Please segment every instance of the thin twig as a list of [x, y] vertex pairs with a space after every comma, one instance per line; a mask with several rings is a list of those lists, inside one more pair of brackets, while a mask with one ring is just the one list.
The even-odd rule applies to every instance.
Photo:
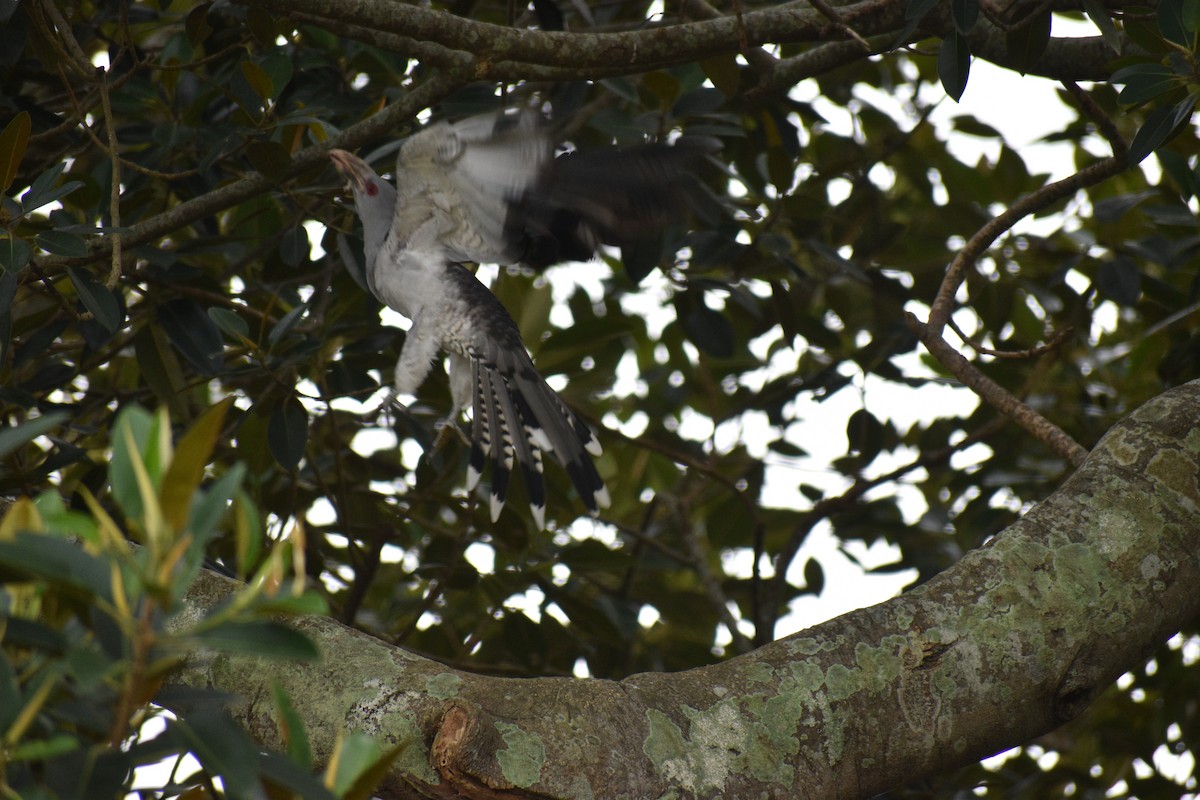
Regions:
[[844, 20], [836, 10], [823, 0], [809, 0], [812, 6], [833, 23], [838, 30], [857, 43], [867, 53], [873, 52], [871, 44], [848, 24]]
[[1062, 80], [1062, 84], [1077, 102], [1081, 108], [1096, 125], [1099, 132], [1109, 143], [1112, 149], [1113, 156], [1122, 159], [1126, 158], [1128, 153], [1128, 146], [1114, 122], [1094, 100], [1089, 93], [1080, 88], [1074, 81]]
[[754, 649], [754, 644], [738, 628], [738, 621], [729, 608], [729, 600], [709, 565], [709, 554], [704, 537], [699, 534], [682, 508], [677, 507], [673, 509], [680, 532], [688, 548], [690, 557], [689, 562], [715, 611], [729, 632], [735, 649], [740, 653], [745, 653]]
[[122, 252], [123, 248], [120, 211], [121, 159], [119, 155], [115, 127], [107, 85], [106, 72], [102, 66], [96, 69], [96, 76], [99, 89], [106, 129], [107, 147], [112, 167], [109, 210], [110, 214], [109, 227], [113, 229], [108, 235], [112, 243], [111, 260], [111, 269], [105, 285], [112, 290], [119, 280], [121, 272]]
[[91, 76], [92, 64], [76, 40], [70, 26], [52, 0], [44, 0], [41, 4], [43, 10], [56, 30], [50, 36], [50, 42], [63, 58], [64, 62], [80, 75], [86, 78]]
[[922, 323], [915, 315], [908, 313], [905, 320], [907, 325], [922, 342], [928, 350], [964, 384], [992, 406], [1006, 415], [1075, 466], [1081, 465], [1089, 452], [1064, 431], [979, 370], [954, 348], [929, 324]]
[[1028, 349], [1014, 351], [989, 348], [975, 341], [964, 333], [952, 317], [947, 324], [961, 340], [977, 353], [1001, 359], [1023, 360], [1039, 356], [1058, 348], [1073, 332], [1073, 327], [1069, 326], [1054, 334], [1044, 343]]

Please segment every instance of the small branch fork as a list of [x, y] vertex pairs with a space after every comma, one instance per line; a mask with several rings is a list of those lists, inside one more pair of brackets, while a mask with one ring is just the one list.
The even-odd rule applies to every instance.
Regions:
[[1043, 345], [1017, 353], [1002, 353], [975, 345], [952, 323], [951, 316], [955, 308], [955, 297], [969, 270], [994, 242], [1023, 218], [1117, 174], [1128, 167], [1127, 146], [1112, 123], [1086, 93], [1073, 82], [1065, 81], [1063, 85], [1110, 143], [1113, 155], [1081, 170], [1065, 179], [1049, 184], [1023, 197], [1001, 214], [988, 221], [966, 242], [950, 265], [931, 306], [928, 318], [924, 323], [910, 313], [905, 323], [940, 363], [987, 402], [1076, 466], [1081, 465], [1088, 451], [1061, 429], [987, 376], [944, 339], [943, 332], [947, 325], [978, 353], [1003, 358], [1025, 358], [1039, 355], [1055, 348], [1065, 340], [1071, 330], [1060, 331]]

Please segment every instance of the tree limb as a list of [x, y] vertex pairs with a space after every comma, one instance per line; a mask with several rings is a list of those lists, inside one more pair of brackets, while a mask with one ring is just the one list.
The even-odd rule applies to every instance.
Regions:
[[[480, 22], [419, 6], [386, 0], [237, 0], [278, 13], [303, 12], [313, 19], [352, 20], [358, 25], [398, 34], [412, 39], [474, 54], [483, 62], [522, 62], [527, 64], [573, 68], [581, 78], [591, 71], [621, 65], [629, 72], [639, 72], [666, 65], [682, 63], [737, 49], [742, 41], [751, 46], [783, 42], [809, 42], [843, 38], [842, 29], [806, 3], [794, 2], [743, 13], [739, 21], [738, 16], [723, 16], [681, 24], [610, 33], [586, 33], [527, 30]], [[839, 9], [842, 22], [865, 36], [898, 29], [903, 25], [906, 3], [899, 0], [865, 0]]]
[[[895, 37], [905, 27], [907, 3], [900, 0], [864, 0], [835, 9], [828, 5], [793, 2], [727, 16], [698, 0], [685, 1], [680, 10], [699, 19], [629, 31], [599, 33], [528, 30], [481, 22], [393, 0], [238, 0], [329, 29], [365, 42], [379, 44], [381, 34], [401, 37], [387, 46], [394, 51], [437, 64], [450, 52], [477, 56], [479, 76], [496, 80], [555, 79], [547, 70], [564, 69], [575, 79], [637, 73], [742, 49], [753, 66], [768, 76], [770, 86], [785, 88], [805, 78], [898, 46]], [[1029, 73], [1064, 80], [1103, 80], [1109, 73], [1114, 54], [1102, 37], [1052, 39], [1038, 63], [1028, 68]], [[983, 19], [970, 36], [972, 53], [1001, 66], [1015, 69], [1017, 63], [1008, 53], [1003, 31]], [[763, 44], [822, 43], [812, 51], [778, 62], [778, 69], [771, 70], [770, 55], [753, 50]], [[948, 6], [941, 6], [929, 14], [910, 41], [954, 30]]]
[[[176, 682], [242, 693], [233, 711], [263, 743], [277, 747], [282, 743], [271, 709], [271, 683], [278, 681], [303, 711], [315, 751], [327, 758], [337, 734], [348, 727], [393, 743], [412, 742], [385, 788], [386, 797], [492, 798], [743, 797], [857, 798], [991, 754], [1051, 730], [1080, 713], [1097, 694], [1200, 612], [1200, 480], [1199, 381], [1166, 392], [1112, 428], [1062, 488], [997, 537], [919, 588], [868, 609], [862, 609], [717, 665], [675, 674], [638, 674], [621, 681], [487, 678], [451, 670], [323, 618], [303, 618], [298, 626], [319, 642], [326, 655], [321, 662], [301, 665], [194, 653]], [[226, 579], [206, 574], [187, 599], [194, 613], [222, 602], [233, 586]]]

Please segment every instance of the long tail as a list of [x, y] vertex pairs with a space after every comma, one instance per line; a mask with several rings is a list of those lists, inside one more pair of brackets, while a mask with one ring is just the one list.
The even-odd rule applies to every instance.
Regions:
[[491, 469], [490, 513], [493, 521], [497, 520], [505, 501], [511, 472], [514, 465], [520, 468], [527, 487], [532, 513], [539, 528], [544, 528], [546, 494], [543, 473], [543, 453], [549, 452], [564, 468], [584, 503], [593, 514], [609, 504], [609, 495], [590, 457], [601, 453], [599, 442], [585, 423], [567, 407], [530, 365], [507, 369], [477, 355], [471, 358], [474, 391], [471, 453], [468, 474], [468, 489], [474, 489], [487, 464]]

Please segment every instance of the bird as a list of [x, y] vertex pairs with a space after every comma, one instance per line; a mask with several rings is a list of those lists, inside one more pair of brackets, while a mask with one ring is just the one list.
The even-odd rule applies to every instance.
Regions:
[[561, 261], [590, 259], [599, 245], [634, 246], [675, 217], [682, 203], [687, 166], [703, 148], [649, 144], [627, 149], [610, 148], [590, 153], [555, 154], [557, 145], [543, 116], [529, 109], [508, 109], [461, 120], [432, 122], [404, 141], [398, 150], [394, 187], [358, 157], [342, 149], [329, 150], [329, 158], [347, 183], [362, 224], [367, 286], [381, 302], [412, 320], [394, 374], [391, 396], [415, 393], [430, 371], [433, 358], [447, 355], [452, 407], [445, 420], [452, 425], [469, 404], [472, 410], [467, 490], [472, 493], [490, 464], [490, 515], [494, 523], [503, 508], [513, 465], [523, 473], [536, 525], [545, 528], [544, 453], [549, 453], [564, 469], [591, 514], [611, 504], [609, 494], [591, 459], [603, 452], [594, 433], [539, 375], [511, 315], [465, 263], [525, 264], [539, 269]]

